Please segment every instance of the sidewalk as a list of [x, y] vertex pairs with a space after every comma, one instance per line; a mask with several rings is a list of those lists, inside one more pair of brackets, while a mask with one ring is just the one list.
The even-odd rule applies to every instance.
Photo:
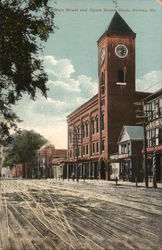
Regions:
[[[61, 180], [63, 179], [58, 180], [54, 179], [47, 179], [50, 183], [51, 181], [58, 182], [64, 182], [69, 183], [73, 184], [72, 183], [76, 184], [77, 183], [79, 184], [84, 183], [93, 184], [98, 183], [96, 184], [116, 185], [116, 182], [114, 180], [110, 180], [106, 181], [107, 180], [90, 179], [85, 179], [85, 182], [83, 179], [79, 179], [79, 182], [77, 182], [76, 178], [74, 182], [72, 179], [67, 179]], [[120, 180], [118, 182], [118, 187], [119, 185], [121, 186], [125, 186], [123, 185], [127, 186], [136, 187], [136, 183], [134, 182], [132, 182]], [[145, 182], [138, 182], [138, 187], [143, 187], [144, 189], [145, 185]], [[157, 183], [157, 187], [158, 189], [162, 189], [162, 183]], [[151, 182], [147, 183], [149, 184], [149, 188], [153, 188], [153, 183]]]
[[[118, 181], [118, 185], [122, 185], [120, 186], [124, 185], [128, 186], [132, 186], [136, 187], [136, 183], [134, 182], [132, 182], [120, 180]], [[145, 182], [138, 182], [138, 187], [145, 187]], [[153, 182], [149, 182], [148, 184], [149, 188], [153, 188]], [[158, 188], [162, 189], [162, 183], [157, 183], [157, 188]], [[107, 182], [115, 185], [116, 185], [115, 181], [108, 180], [110, 181]]]

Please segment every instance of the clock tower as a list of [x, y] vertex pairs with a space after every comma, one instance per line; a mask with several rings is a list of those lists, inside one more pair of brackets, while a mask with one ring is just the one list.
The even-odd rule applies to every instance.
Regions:
[[[135, 120], [132, 119], [133, 115], [133, 101], [136, 94], [135, 87], [135, 39], [136, 35], [128, 25], [123, 19], [117, 11], [116, 11], [107, 29], [99, 39], [98, 42], [98, 51], [99, 61], [98, 71], [99, 83], [98, 87], [99, 91], [98, 100], [99, 106], [100, 128], [100, 158], [108, 160], [110, 154], [117, 152], [117, 142], [122, 126], [128, 124], [135, 124]], [[103, 154], [102, 145], [104, 142], [104, 152]], [[103, 123], [105, 124], [103, 129]]]

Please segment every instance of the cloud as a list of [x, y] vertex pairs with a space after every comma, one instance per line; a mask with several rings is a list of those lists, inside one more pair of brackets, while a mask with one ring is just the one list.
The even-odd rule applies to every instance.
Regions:
[[136, 80], [136, 87], [138, 91], [154, 92], [161, 88], [162, 88], [162, 71], [153, 71], [149, 72], [140, 78]]
[[65, 58], [66, 59], [62, 59], [56, 60], [53, 56], [49, 55], [50, 56], [44, 56], [43, 61], [44, 59], [44, 65], [48, 74], [51, 75], [55, 76], [59, 79], [66, 79], [71, 77], [71, 74], [75, 72], [74, 67], [69, 59]]
[[90, 98], [97, 93], [97, 89], [98, 85], [96, 81], [93, 81], [91, 77], [84, 75], [79, 75], [78, 77], [74, 77], [73, 74], [75, 71], [74, 67], [69, 59], [66, 58], [57, 60], [53, 56], [49, 55], [44, 57], [44, 63], [45, 69], [49, 75], [49, 80], [46, 86], [49, 88], [48, 95], [47, 99], [39, 95], [36, 101], [32, 101], [26, 94], [24, 97], [18, 104], [14, 109], [19, 116], [23, 121], [21, 127], [25, 129], [33, 129], [43, 135], [53, 143], [57, 147], [66, 147], [67, 141], [67, 129], [66, 116]]

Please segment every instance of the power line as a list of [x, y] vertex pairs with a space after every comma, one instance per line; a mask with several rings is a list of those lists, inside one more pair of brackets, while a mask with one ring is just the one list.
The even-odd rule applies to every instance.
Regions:
[[158, 83], [162, 82], [160, 81], [157, 82], [151, 86], [141, 91], [146, 91], [154, 86], [158, 85]]

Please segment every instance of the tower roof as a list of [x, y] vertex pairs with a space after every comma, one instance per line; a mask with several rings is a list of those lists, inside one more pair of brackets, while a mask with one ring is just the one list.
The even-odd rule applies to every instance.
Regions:
[[131, 33], [135, 34], [134, 33], [132, 30], [120, 15], [117, 11], [116, 11], [107, 29], [107, 32], [110, 33], [118, 33], [129, 34]]
[[134, 36], [136, 35], [128, 25], [125, 21], [120, 15], [117, 11], [116, 11], [108, 27], [101, 37], [99, 38], [98, 43], [100, 39], [106, 34], [125, 34], [127, 35], [132, 34]]

